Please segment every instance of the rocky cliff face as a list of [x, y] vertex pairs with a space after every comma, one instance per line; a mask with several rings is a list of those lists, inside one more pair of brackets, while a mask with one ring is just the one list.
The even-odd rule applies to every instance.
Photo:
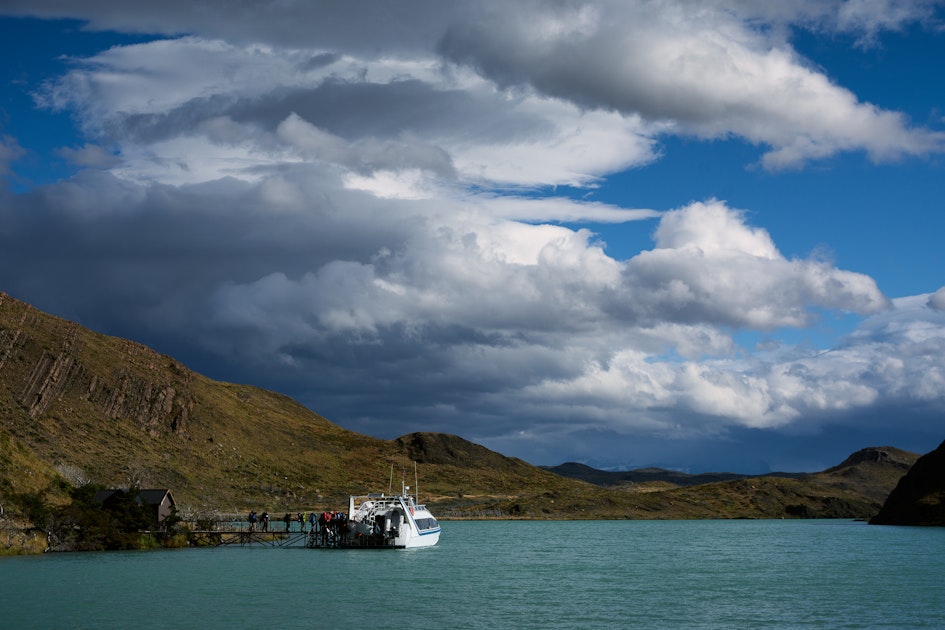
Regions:
[[[187, 386], [192, 374], [176, 362], [141, 345], [125, 340], [102, 339], [95, 340], [114, 347], [89, 347], [85, 340], [92, 334], [76, 324], [48, 316], [5, 294], [0, 293], [0, 370], [1, 382], [9, 387], [8, 394], [32, 419], [55, 410], [55, 405], [71, 399], [90, 403], [96, 411], [111, 419], [128, 418], [152, 435], [186, 432], [194, 399]], [[112, 360], [101, 362], [97, 359], [104, 354]]]
[[945, 526], [945, 441], [937, 449], [919, 458], [889, 496], [879, 513], [869, 522], [872, 524], [901, 525], [930, 525]]

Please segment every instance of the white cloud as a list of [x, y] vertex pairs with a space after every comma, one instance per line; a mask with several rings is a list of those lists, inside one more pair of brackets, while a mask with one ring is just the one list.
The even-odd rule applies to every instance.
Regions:
[[855, 96], [806, 64], [774, 31], [774, 37], [740, 19], [737, 12], [707, 5], [699, 10], [682, 3], [601, 3], [594, 19], [574, 19], [575, 30], [533, 29], [536, 18], [531, 12], [483, 11], [478, 20], [453, 26], [441, 44], [443, 54], [457, 63], [473, 67], [505, 88], [531, 87], [544, 94], [573, 102], [589, 109], [613, 110], [648, 121], [673, 125], [675, 132], [713, 138], [735, 135], [772, 148], [763, 158], [764, 166], [774, 169], [793, 167], [843, 151], [864, 150], [876, 161], [942, 151], [945, 138], [941, 133], [911, 129], [900, 115], [858, 101]]
[[[937, 404], [941, 409], [945, 380], [945, 316], [925, 311], [920, 298], [897, 300], [895, 309], [868, 318], [862, 327], [840, 348], [828, 352], [808, 351], [803, 357], [794, 350], [767, 358], [696, 361], [655, 360], [651, 354], [626, 350], [613, 353], [608, 364], [589, 362], [580, 373], [566, 378], [548, 379], [523, 391], [538, 413], [555, 417], [592, 400], [609, 428], [621, 432], [684, 436], [698, 435], [714, 427], [776, 428], [798, 423], [802, 426], [819, 425], [831, 414], [870, 410], [874, 407], [900, 409], [902, 414], [917, 404]], [[665, 409], [677, 410], [665, 415]]]
[[694, 250], [704, 254], [723, 256], [736, 255], [746, 255], [758, 258], [773, 260], [781, 257], [769, 235], [763, 230], [745, 225], [743, 213], [728, 209], [723, 203], [714, 202], [707, 204], [699, 203], [667, 214], [662, 220], [655, 234], [657, 249], [681, 249]]
[[889, 304], [870, 277], [836, 269], [824, 263], [812, 260], [787, 260], [777, 250], [766, 231], [745, 225], [743, 215], [719, 202], [698, 203], [665, 214], [656, 232], [657, 248], [640, 254], [628, 262], [626, 292], [619, 309], [635, 313], [645, 321], [712, 322], [716, 324], [757, 329], [772, 329], [784, 326], [804, 326], [811, 322], [811, 306], [820, 306], [865, 314], [884, 309]]

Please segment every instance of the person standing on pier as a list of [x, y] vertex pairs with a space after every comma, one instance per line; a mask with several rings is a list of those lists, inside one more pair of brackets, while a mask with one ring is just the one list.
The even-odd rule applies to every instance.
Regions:
[[305, 516], [303, 512], [299, 512], [297, 515], [297, 519], [300, 525], [300, 530], [303, 534], [305, 531]]
[[328, 538], [328, 525], [330, 522], [330, 516], [329, 512], [325, 511], [320, 515], [318, 523], [320, 527], [322, 542], [323, 546], [327, 546]]
[[290, 529], [291, 516], [289, 512], [284, 515], [283, 521], [285, 526], [285, 532], [288, 533]]

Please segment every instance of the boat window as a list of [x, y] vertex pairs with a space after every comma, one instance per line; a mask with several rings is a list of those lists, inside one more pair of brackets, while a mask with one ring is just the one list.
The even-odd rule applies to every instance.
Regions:
[[438, 524], [435, 518], [420, 518], [416, 520], [418, 529], [423, 530], [432, 529], [437, 528]]

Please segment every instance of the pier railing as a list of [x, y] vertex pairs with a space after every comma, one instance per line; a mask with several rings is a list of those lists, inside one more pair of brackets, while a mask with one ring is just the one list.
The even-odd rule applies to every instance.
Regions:
[[382, 548], [390, 546], [385, 541], [376, 537], [365, 536], [352, 539], [331, 527], [322, 529], [317, 523], [314, 527], [308, 522], [304, 523], [304, 530], [298, 521], [290, 522], [288, 532], [283, 521], [270, 521], [268, 529], [263, 529], [262, 523], [251, 523], [245, 520], [223, 520], [213, 521], [201, 520], [199, 521], [187, 521], [190, 537], [197, 545], [214, 546], [241, 545], [283, 547], [334, 548]]

